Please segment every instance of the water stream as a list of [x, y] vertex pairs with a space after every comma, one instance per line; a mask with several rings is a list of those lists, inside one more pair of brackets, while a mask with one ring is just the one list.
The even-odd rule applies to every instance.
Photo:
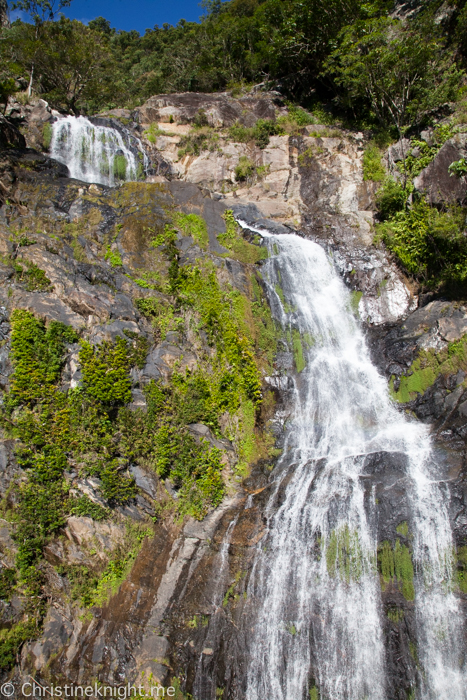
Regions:
[[273, 235], [260, 231], [266, 238], [270, 257], [262, 268], [273, 313], [287, 333], [299, 363], [301, 351], [306, 364], [295, 383], [293, 414], [288, 424], [285, 448], [276, 470], [276, 480], [267, 509], [268, 531], [258, 547], [248, 593], [258, 606], [246, 692], [248, 700], [300, 700], [311, 697], [332, 700], [386, 700], [387, 689], [382, 617], [381, 587], [377, 566], [377, 540], [374, 512], [377, 508], [375, 496], [365, 501], [365, 467], [374, 453], [400, 454], [405, 464], [413, 549], [419, 678], [414, 697], [426, 700], [462, 700], [465, 696], [465, 673], [462, 667], [462, 625], [458, 602], [453, 590], [453, 543], [443, 484], [438, 482], [427, 428], [397, 412], [389, 397], [387, 383], [372, 364], [361, 329], [352, 312], [349, 293], [321, 246], [293, 235]]
[[54, 121], [51, 145], [51, 157], [68, 166], [71, 177], [85, 182], [114, 186], [120, 182], [141, 179], [147, 164], [145, 155], [139, 140], [114, 128], [94, 124], [85, 117], [78, 117], [68, 116]]

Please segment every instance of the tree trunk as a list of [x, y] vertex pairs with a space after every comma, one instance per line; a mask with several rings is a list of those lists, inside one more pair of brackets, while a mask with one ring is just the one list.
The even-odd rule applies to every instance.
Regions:
[[34, 64], [32, 64], [30, 72], [30, 78], [28, 86], [28, 99], [30, 99], [31, 98], [33, 81], [34, 73]]

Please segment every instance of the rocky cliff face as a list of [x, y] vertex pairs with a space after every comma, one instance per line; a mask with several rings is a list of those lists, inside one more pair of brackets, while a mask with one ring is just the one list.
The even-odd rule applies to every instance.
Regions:
[[[299, 231], [325, 246], [352, 292], [355, 310], [366, 326], [375, 361], [403, 409], [432, 424], [441, 476], [451, 491], [452, 520], [460, 555], [457, 565], [463, 581], [467, 540], [465, 503], [466, 373], [463, 339], [467, 331], [467, 311], [463, 305], [434, 300], [419, 309], [417, 292], [384, 250], [372, 245], [373, 185], [362, 178], [363, 136], [319, 125], [298, 127], [260, 142], [235, 140], [229, 127], [253, 129], [259, 120], [288, 116], [278, 94], [243, 97], [191, 95], [156, 96], [134, 112], [120, 110], [101, 117], [124, 125], [142, 140], [151, 160], [148, 180], [111, 189], [67, 179], [67, 169], [37, 151], [47, 151], [46, 128], [55, 117], [44, 103], [15, 113], [31, 149], [13, 148], [1, 153], [0, 282], [0, 377], [5, 396], [11, 394], [17, 368], [11, 351], [16, 309], [73, 329], [78, 335], [65, 345], [57, 391], [87, 387], [79, 341], [106, 348], [125, 342], [139, 349], [139, 360], [126, 365], [129, 389], [127, 423], [120, 421], [107, 442], [67, 448], [63, 478], [74, 499], [85, 498], [108, 513], [96, 518], [96, 509], [64, 513], [64, 521], [46, 536], [39, 568], [47, 604], [31, 610], [23, 587], [11, 587], [1, 605], [5, 629], [18, 629], [33, 620], [36, 628], [16, 640], [17, 656], [2, 656], [3, 672], [19, 681], [26, 673], [44, 681], [88, 683], [95, 679], [106, 685], [153, 680], [164, 685], [178, 677], [184, 690], [202, 697], [243, 698], [248, 635], [246, 587], [256, 545], [264, 532], [264, 505], [289, 408], [290, 377], [295, 371], [292, 346], [275, 329], [265, 302], [260, 272], [262, 252], [253, 230], [263, 227], [282, 232]], [[207, 286], [213, 270], [224, 301], [256, 356], [264, 403], [250, 414], [220, 408], [215, 416], [193, 410], [206, 386], [184, 384], [183, 402], [178, 387], [201, 368], [214, 375], [222, 351], [202, 310], [203, 288], [183, 287], [189, 276], [202, 275], [208, 296], [219, 288]], [[157, 445], [141, 457], [137, 440], [154, 408], [153, 386], [164, 386], [165, 400], [188, 406], [187, 392], [195, 392], [183, 421], [172, 402], [167, 424], [191, 438], [190, 450], [201, 444], [219, 451], [225, 488], [222, 504], [214, 500], [198, 518], [178, 510], [181, 496], [176, 477], [153, 470]], [[394, 584], [383, 586], [391, 697], [405, 699], [415, 675], [413, 602]], [[4, 521], [0, 533], [3, 569], [13, 571], [19, 550], [17, 510], [20, 497], [14, 484], [26, 485], [31, 473], [17, 454], [25, 433], [4, 421], [5, 436], [0, 445]], [[377, 454], [368, 466], [381, 504], [381, 542], [408, 516], [400, 487], [404, 464], [380, 464]], [[99, 450], [133, 486], [130, 498], [110, 499], [102, 476], [87, 466], [98, 461]], [[108, 420], [116, 422], [119, 402], [105, 408]], [[228, 213], [231, 209], [246, 227], [244, 238]], [[20, 407], [5, 415], [15, 425]], [[125, 429], [136, 446], [125, 446]], [[245, 453], [245, 438], [256, 446]], [[84, 440], [95, 440], [89, 429]], [[405, 618], [392, 615], [402, 609]]]

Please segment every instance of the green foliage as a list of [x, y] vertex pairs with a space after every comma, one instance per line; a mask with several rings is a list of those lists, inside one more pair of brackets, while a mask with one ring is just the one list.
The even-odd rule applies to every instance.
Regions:
[[101, 521], [107, 519], [110, 515], [110, 511], [97, 503], [93, 502], [90, 498], [83, 494], [71, 502], [70, 514], [79, 517], [89, 517], [96, 521]]
[[400, 403], [406, 403], [414, 399], [418, 393], [423, 394], [435, 381], [438, 376], [442, 375], [455, 374], [460, 369], [467, 369], [467, 336], [463, 336], [460, 340], [449, 343], [447, 348], [441, 351], [437, 351], [433, 349], [421, 350], [418, 356], [407, 371], [406, 375], [401, 376], [398, 390], [394, 390], [394, 376], [390, 381], [390, 389], [392, 397]]
[[42, 134], [42, 143], [44, 150], [48, 150], [51, 144], [53, 131], [50, 123], [46, 122], [43, 127]]
[[246, 143], [254, 141], [257, 146], [262, 149], [267, 147], [270, 140], [270, 136], [277, 135], [284, 135], [286, 132], [283, 126], [277, 121], [269, 119], [258, 119], [254, 127], [249, 128], [242, 125], [237, 122], [229, 128], [228, 132], [231, 139], [235, 142]]
[[93, 346], [86, 341], [82, 342], [79, 357], [83, 374], [83, 382], [86, 392], [91, 396], [106, 405], [116, 405], [128, 403], [131, 399], [131, 382], [128, 374], [130, 367], [130, 360], [127, 342], [118, 336], [114, 344], [106, 340], [98, 346]]
[[357, 317], [359, 316], [359, 304], [361, 299], [363, 295], [363, 292], [354, 290], [353, 289], [350, 293], [350, 303], [351, 309], [354, 315]]
[[19, 282], [25, 282], [27, 291], [52, 291], [52, 286], [51, 281], [46, 277], [45, 272], [36, 265], [36, 264], [25, 261], [26, 269], [19, 263], [16, 260], [12, 262], [14, 269], [14, 277]]
[[148, 129], [143, 132], [143, 134], [146, 138], [151, 144], [155, 144], [158, 136], [173, 136], [173, 134], [164, 130], [158, 127], [158, 123], [152, 122], [148, 128]]
[[178, 212], [174, 214], [173, 220], [174, 224], [183, 232], [185, 236], [191, 236], [195, 242], [197, 242], [204, 251], [208, 248], [209, 240], [207, 225], [203, 218], [195, 214], [184, 214]]
[[10, 392], [5, 401], [6, 405], [12, 408], [21, 404], [32, 405], [50, 395], [51, 388], [58, 381], [63, 363], [63, 359], [66, 343], [76, 342], [77, 336], [73, 329], [57, 322], [51, 322], [47, 328], [43, 321], [37, 319], [28, 311], [17, 309], [11, 315], [12, 332], [11, 337], [11, 350], [14, 367], [14, 372], [11, 379]]
[[[410, 550], [406, 545], [401, 545], [400, 540], [396, 539], [394, 549], [390, 542], [386, 541], [381, 543], [378, 548], [378, 565], [382, 581], [382, 585], [394, 580], [395, 576], [401, 591], [407, 601], [413, 601], [415, 596], [414, 583], [413, 585], [414, 572]], [[397, 622], [398, 620], [392, 620]]]
[[384, 582], [387, 583], [393, 579], [395, 572], [394, 553], [390, 542], [384, 540], [378, 548], [378, 561], [382, 577]]
[[407, 521], [403, 521], [396, 527], [396, 531], [401, 535], [406, 538], [407, 538], [409, 534], [409, 530]]
[[4, 104], [4, 113], [5, 113], [9, 98], [17, 92], [14, 78], [7, 78], [0, 81], [0, 104]]
[[220, 243], [229, 250], [229, 257], [233, 257], [241, 262], [254, 264], [267, 257], [267, 252], [266, 248], [260, 247], [252, 244], [243, 239], [240, 228], [236, 221], [231, 210], [226, 210], [223, 215], [224, 220], [226, 224], [226, 233], [217, 236]]
[[0, 667], [1, 671], [5, 672], [11, 669], [14, 665], [16, 661], [16, 657], [21, 648], [24, 643], [36, 635], [38, 631], [38, 625], [36, 619], [32, 619], [14, 624], [11, 628], [0, 630]]
[[400, 583], [402, 593], [407, 601], [413, 601], [415, 597], [415, 593], [413, 581], [414, 575], [414, 571], [410, 551], [408, 547], [400, 544], [400, 540], [397, 538], [394, 551], [395, 574]]
[[462, 593], [467, 594], [467, 547], [463, 546], [457, 548], [456, 557], [457, 563], [457, 567], [456, 574], [457, 582]]
[[292, 332], [293, 354], [296, 368], [299, 373], [305, 368], [306, 362], [304, 357], [302, 343], [300, 333], [297, 329], [293, 329]]
[[378, 214], [381, 221], [387, 220], [394, 216], [405, 208], [409, 193], [407, 189], [399, 182], [388, 176], [376, 194], [376, 203], [378, 210]]
[[404, 617], [404, 612], [402, 609], [398, 608], [389, 608], [387, 612], [387, 616], [389, 620], [395, 624], [398, 624], [403, 621]]
[[17, 579], [16, 570], [11, 568], [3, 567], [0, 572], [0, 599], [3, 601], [8, 602], [14, 589]]
[[382, 16], [360, 21], [344, 28], [339, 37], [339, 45], [327, 61], [326, 68], [333, 75], [337, 85], [343, 88], [341, 101], [349, 108], [355, 108], [355, 104], [361, 104], [383, 128], [393, 126], [401, 136], [408, 124], [417, 124], [428, 114], [456, 96], [456, 92], [462, 77], [462, 72], [457, 69], [453, 55], [442, 46], [443, 38], [436, 23], [427, 17], [420, 20], [415, 31], [412, 22]]
[[254, 175], [255, 171], [255, 167], [252, 161], [246, 156], [240, 156], [238, 164], [235, 168], [235, 177], [236, 181], [241, 182], [248, 180]]
[[109, 245], [103, 258], [108, 261], [112, 267], [122, 267], [123, 263], [119, 251], [111, 251], [111, 246]]
[[334, 577], [339, 576], [340, 579], [348, 583], [352, 580], [358, 581], [362, 575], [366, 565], [365, 558], [359, 539], [358, 531], [351, 531], [347, 524], [331, 532], [325, 553], [327, 569], [329, 576]]
[[373, 142], [368, 145], [364, 152], [363, 159], [363, 179], [366, 181], [382, 182], [386, 176], [386, 171], [381, 161], [381, 152], [377, 145]]
[[187, 155], [199, 156], [203, 150], [213, 152], [218, 148], [219, 135], [214, 128], [207, 126], [194, 127], [187, 135], [182, 136], [179, 143], [178, 158], [180, 159]]
[[[125, 181], [126, 179], [127, 163], [126, 158], [123, 154], [121, 155], [115, 155], [113, 163], [113, 171], [114, 177], [118, 180]], [[119, 264], [121, 265], [121, 260]]]
[[461, 159], [450, 164], [448, 169], [451, 176], [455, 176], [461, 178], [467, 175], [467, 159], [461, 157]]
[[[412, 179], [416, 177], [435, 157], [444, 143], [454, 135], [457, 130], [450, 124], [444, 124], [442, 125], [437, 125], [432, 134], [432, 145], [429, 145], [424, 141], [416, 139], [411, 139], [410, 152], [406, 154], [405, 158], [397, 163], [397, 167], [407, 178]], [[412, 154], [415, 149], [416, 155]]]
[[103, 571], [97, 572], [84, 565], [68, 565], [59, 567], [58, 572], [61, 576], [66, 576], [70, 584], [72, 600], [76, 600], [83, 608], [90, 608], [94, 606], [102, 606], [106, 604], [110, 597], [116, 593], [121, 584], [127, 577], [145, 538], [151, 535], [150, 530], [139, 525], [127, 522], [125, 534], [121, 543], [110, 555], [110, 559]]
[[461, 208], [452, 208], [447, 211], [440, 211], [429, 206], [423, 198], [408, 209], [401, 210], [377, 227], [377, 234], [385, 243], [390, 250], [395, 253], [408, 272], [418, 278], [426, 288], [437, 288], [442, 286], [448, 289], [454, 289], [459, 285], [467, 284], [467, 241], [464, 234], [465, 216]]

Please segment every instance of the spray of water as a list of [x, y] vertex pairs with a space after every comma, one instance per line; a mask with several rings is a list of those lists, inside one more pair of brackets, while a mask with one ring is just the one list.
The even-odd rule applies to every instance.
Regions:
[[276, 471], [276, 483], [267, 509], [268, 533], [259, 546], [248, 592], [259, 605], [245, 695], [250, 700], [301, 700], [309, 693], [332, 700], [384, 700], [387, 696], [380, 581], [377, 571], [377, 537], [365, 501], [362, 474], [366, 458], [373, 453], [401, 453], [405, 455], [415, 567], [415, 596], [420, 674], [418, 693], [423, 700], [460, 700], [465, 697], [465, 677], [459, 663], [462, 647], [462, 625], [452, 583], [453, 545], [444, 489], [434, 478], [428, 429], [397, 412], [388, 395], [386, 382], [372, 365], [364, 338], [351, 310], [350, 295], [321, 246], [293, 235], [270, 235], [260, 230], [266, 238], [270, 256], [263, 269], [273, 314], [287, 332], [298, 366], [305, 365], [295, 382], [293, 415], [289, 423], [284, 452]]
[[146, 165], [144, 153], [140, 143], [135, 139], [141, 150], [142, 162], [135, 156], [135, 148], [131, 149], [129, 137], [125, 138], [117, 129], [92, 124], [86, 117], [79, 117], [67, 116], [56, 121], [53, 125], [53, 129], [51, 145], [51, 157], [68, 166], [71, 177], [85, 182], [96, 183], [111, 186], [124, 181], [137, 180], [143, 173]]

